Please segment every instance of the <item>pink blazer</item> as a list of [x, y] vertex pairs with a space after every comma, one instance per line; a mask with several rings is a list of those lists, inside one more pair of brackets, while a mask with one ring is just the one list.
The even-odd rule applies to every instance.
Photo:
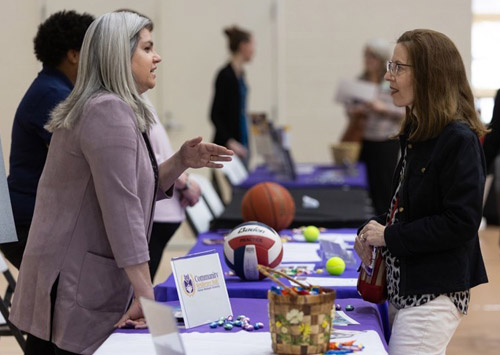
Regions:
[[38, 186], [34, 217], [20, 271], [10, 319], [17, 327], [41, 339], [49, 340], [51, 307], [50, 292], [55, 280], [59, 277], [56, 300], [53, 317], [52, 340], [61, 349], [90, 355], [113, 331], [113, 326], [125, 312], [132, 296], [132, 288], [123, 268], [149, 261], [148, 241], [152, 220], [155, 199], [167, 196], [156, 190], [151, 161], [142, 135], [137, 127], [135, 115], [129, 105], [115, 95], [107, 93], [93, 98], [86, 103], [82, 116], [72, 129], [59, 129], [53, 134], [45, 167]]

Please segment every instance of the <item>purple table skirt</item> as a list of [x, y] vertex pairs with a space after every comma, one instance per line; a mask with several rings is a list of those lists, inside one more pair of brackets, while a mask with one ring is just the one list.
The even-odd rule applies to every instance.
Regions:
[[343, 187], [358, 188], [368, 190], [368, 182], [366, 168], [363, 163], [358, 163], [355, 167], [349, 170], [345, 167], [330, 165], [314, 165], [312, 169], [307, 171], [301, 171], [306, 166], [312, 164], [299, 164], [296, 180], [288, 180], [272, 172], [265, 166], [259, 166], [249, 174], [248, 178], [239, 185], [240, 188], [249, 188], [261, 182], [277, 182], [287, 188], [317, 188], [331, 187], [336, 188]]
[[[384, 337], [384, 330], [381, 316], [376, 306], [360, 299], [339, 299], [334, 302], [341, 305], [345, 312], [345, 306], [349, 304], [354, 306], [354, 310], [346, 313], [355, 320], [359, 322], [359, 325], [351, 325], [344, 327], [338, 327], [339, 329], [352, 330], [373, 330], [377, 332], [386, 349], [387, 349], [387, 343]], [[243, 314], [251, 318], [252, 323], [260, 321], [265, 325], [262, 331], [269, 332], [268, 299], [256, 299], [234, 298], [230, 300], [234, 315], [238, 315]], [[180, 333], [197, 332], [207, 333], [210, 332], [229, 332], [220, 327], [213, 329], [206, 325], [200, 326], [188, 329], [180, 329]], [[114, 332], [121, 333], [148, 333], [148, 329], [135, 330], [137, 329], [119, 329]], [[165, 302], [167, 304], [174, 307], [179, 306], [179, 301]], [[232, 331], [243, 331], [239, 328], [235, 327]]]

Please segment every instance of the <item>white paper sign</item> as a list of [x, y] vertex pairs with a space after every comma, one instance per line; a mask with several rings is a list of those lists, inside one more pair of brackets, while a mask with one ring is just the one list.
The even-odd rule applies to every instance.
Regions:
[[225, 317], [232, 315], [232, 311], [218, 254], [214, 249], [209, 251], [171, 259], [171, 264], [177, 291], [183, 315], [186, 328], [190, 328], [218, 320], [221, 317]]
[[336, 94], [335, 101], [343, 103], [349, 103], [353, 101], [370, 102], [375, 100], [378, 96], [379, 86], [373, 83], [365, 81], [359, 80], [342, 80], [339, 84]]

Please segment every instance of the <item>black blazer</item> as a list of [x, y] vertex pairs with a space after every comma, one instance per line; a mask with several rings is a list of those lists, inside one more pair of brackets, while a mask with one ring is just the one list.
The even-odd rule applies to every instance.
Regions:
[[240, 110], [241, 102], [238, 78], [230, 63], [220, 70], [216, 78], [215, 85], [215, 90], [213, 102], [211, 110], [211, 120], [215, 127], [215, 132], [213, 142], [220, 145], [227, 146], [227, 141], [232, 138], [241, 143]]
[[489, 127], [492, 131], [486, 135], [484, 140], [483, 147], [486, 163], [487, 171], [490, 172], [493, 163], [496, 157], [500, 151], [500, 89], [496, 94], [494, 108], [492, 118]]
[[[384, 235], [386, 245], [391, 254], [399, 258], [401, 263], [400, 290], [402, 295], [437, 294], [467, 290], [477, 285], [488, 281], [479, 245], [478, 230], [482, 215], [482, 205], [485, 175], [485, 162], [479, 139], [466, 124], [455, 122], [448, 125], [437, 138], [421, 142], [409, 142], [405, 136], [400, 136], [401, 148], [407, 147], [407, 168], [399, 196], [399, 222], [386, 228]], [[393, 183], [395, 189], [398, 185], [402, 162], [400, 161], [395, 173]], [[386, 214], [373, 218], [385, 226]]]

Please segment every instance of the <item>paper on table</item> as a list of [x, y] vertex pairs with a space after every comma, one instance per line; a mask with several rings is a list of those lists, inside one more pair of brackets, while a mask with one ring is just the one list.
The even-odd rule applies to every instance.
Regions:
[[331, 240], [335, 240], [338, 238], [342, 239], [345, 242], [355, 243], [354, 242], [357, 235], [355, 234], [357, 233], [339, 234], [341, 233], [321, 233], [319, 238]]
[[196, 354], [204, 354], [233, 355], [236, 353], [239, 355], [273, 355], [270, 332], [253, 331], [253, 332], [240, 331], [228, 333], [199, 333], [197, 332], [181, 334], [183, 342], [185, 346], [187, 355]]
[[108, 338], [97, 350], [93, 355], [113, 355], [117, 354], [124, 355], [134, 355], [138, 354], [145, 355], [156, 355], [156, 353], [151, 334], [147, 333], [134, 334], [126, 333], [113, 333]]
[[334, 330], [331, 340], [333, 339], [337, 342], [342, 342], [352, 340], [356, 340], [355, 344], [359, 344], [364, 346], [364, 350], [355, 353], [358, 354], [383, 355], [388, 354], [377, 332], [372, 330], [360, 332], [353, 336], [343, 337], [339, 337], [335, 336], [338, 331]]
[[350, 317], [343, 311], [335, 311], [335, 317], [333, 321], [333, 326], [346, 326], [352, 324], [358, 324], [360, 323]]
[[287, 263], [283, 264], [283, 263], [279, 265], [275, 268], [278, 270], [286, 269], [287, 268], [298, 269], [298, 268], [309, 271], [314, 271], [315, 269], [315, 264], [311, 263]]
[[326, 287], [330, 287], [334, 286], [341, 287], [349, 287], [356, 286], [358, 279], [356, 278], [344, 278], [322, 277], [297, 277], [297, 279], [301, 281], [306, 282], [312, 285]]
[[320, 262], [321, 260], [318, 254], [319, 247], [319, 243], [283, 243], [283, 256], [282, 263], [291, 262]]

